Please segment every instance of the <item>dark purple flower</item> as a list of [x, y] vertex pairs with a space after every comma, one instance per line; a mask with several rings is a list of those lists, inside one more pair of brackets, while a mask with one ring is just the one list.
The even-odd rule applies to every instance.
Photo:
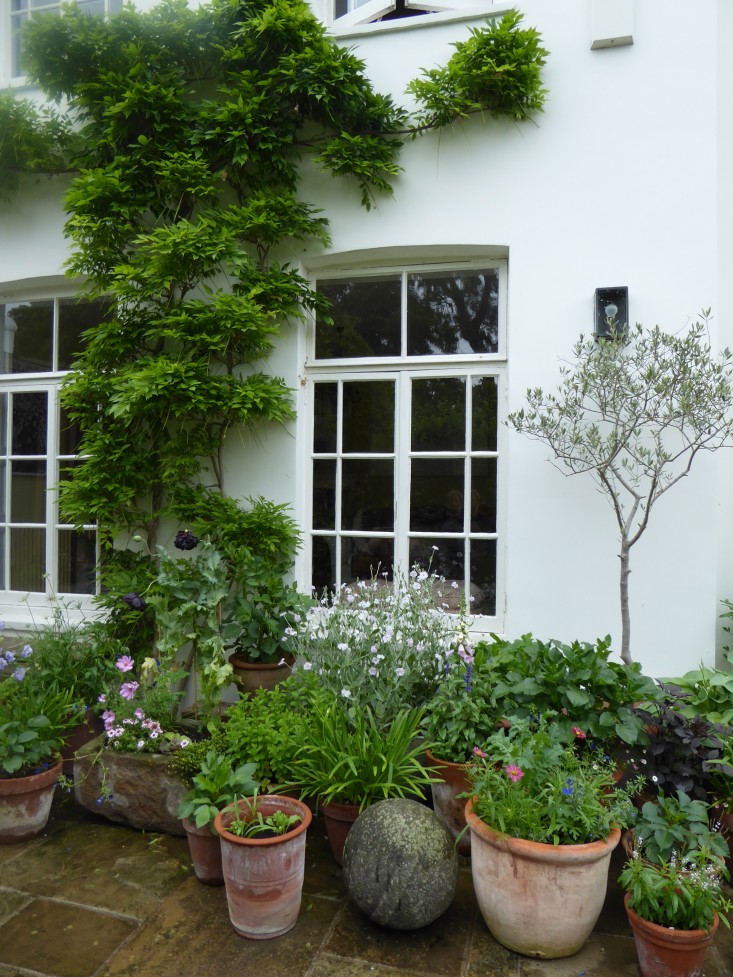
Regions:
[[144, 611], [147, 605], [144, 599], [136, 593], [132, 592], [123, 596], [122, 599], [132, 610], [140, 611]]
[[189, 551], [195, 549], [199, 542], [199, 538], [186, 529], [187, 530], [179, 530], [176, 534], [173, 545], [178, 549], [184, 551]]

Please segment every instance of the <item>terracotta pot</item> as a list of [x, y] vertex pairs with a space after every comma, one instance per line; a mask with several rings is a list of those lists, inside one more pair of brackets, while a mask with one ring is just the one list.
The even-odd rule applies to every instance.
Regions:
[[240, 689], [244, 693], [253, 693], [259, 688], [272, 689], [291, 674], [294, 660], [293, 655], [286, 655], [284, 664], [272, 663], [250, 662], [243, 652], [235, 652], [227, 659], [233, 668], [232, 680]]
[[430, 750], [426, 750], [427, 765], [438, 776], [442, 778], [442, 782], [431, 784], [434, 809], [446, 824], [454, 838], [461, 836], [457, 846], [458, 853], [469, 857], [471, 850], [471, 834], [466, 828], [465, 812], [466, 798], [457, 796], [467, 792], [470, 788], [468, 777], [468, 763], [457, 763], [435, 757]]
[[634, 935], [641, 977], [700, 977], [706, 954], [714, 939], [719, 923], [719, 918], [716, 912], [711, 930], [685, 930], [662, 926], [639, 917], [629, 906], [630, 893], [626, 893], [624, 903], [629, 921]]
[[602, 909], [606, 894], [610, 858], [619, 841], [621, 833], [617, 827], [603, 840], [581, 845], [550, 845], [512, 837], [496, 832], [479, 819], [469, 801], [465, 808], [466, 819], [472, 834], [472, 871], [475, 891], [482, 915], [493, 936], [506, 947], [523, 955], [550, 959], [569, 956], [579, 951], [590, 935]]
[[224, 885], [220, 839], [218, 834], [212, 832], [210, 826], [199, 827], [187, 818], [183, 818], [182, 823], [187, 835], [192, 864], [196, 878], [203, 884], [212, 885]]
[[[311, 812], [303, 802], [287, 796], [263, 795], [258, 798], [259, 808], [265, 817], [279, 810], [300, 816], [302, 820], [291, 832], [273, 837], [240, 838], [227, 830], [235, 814], [228, 809], [216, 815], [214, 824], [221, 841], [222, 866], [231, 923], [238, 935], [251, 939], [262, 940], [281, 936], [295, 926], [300, 909], [305, 862], [306, 831], [312, 820]], [[237, 803], [238, 810], [247, 812], [246, 798]]]
[[345, 842], [349, 832], [359, 813], [359, 805], [348, 803], [331, 802], [320, 804], [327, 835], [333, 856], [339, 866], [343, 864], [343, 854]]
[[0, 844], [9, 844], [26, 841], [38, 835], [46, 826], [49, 816], [55, 787], [62, 770], [62, 764], [60, 760], [55, 766], [34, 775], [15, 778], [0, 778]]
[[104, 731], [104, 725], [101, 719], [90, 709], [86, 709], [84, 720], [71, 730], [64, 738], [64, 743], [60, 752], [63, 763], [63, 773], [73, 779], [74, 758], [77, 751], [101, 735]]

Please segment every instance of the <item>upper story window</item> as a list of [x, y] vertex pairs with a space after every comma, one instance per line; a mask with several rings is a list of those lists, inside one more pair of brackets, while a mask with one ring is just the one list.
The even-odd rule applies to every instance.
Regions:
[[47, 596], [59, 594], [93, 594], [96, 590], [97, 545], [94, 525], [77, 528], [60, 522], [55, 487], [77, 463], [78, 430], [61, 409], [58, 397], [61, 382], [81, 344], [81, 333], [99, 323], [109, 307], [105, 303], [52, 298], [40, 300], [13, 300], [0, 305], [0, 591]]
[[[47, 0], [10, 0], [10, 34], [11, 52], [10, 56], [11, 72], [11, 77], [15, 78], [22, 77], [25, 73], [23, 62], [22, 28], [29, 19], [43, 15], [61, 15], [61, 3]], [[77, 5], [81, 11], [90, 15], [102, 16], [121, 12], [123, 0], [77, 0]]]
[[494, 0], [333, 0], [332, 15], [334, 19], [334, 26], [340, 30], [355, 26], [378, 22], [385, 22], [434, 13], [458, 14], [465, 12], [475, 13], [487, 10], [493, 6]]
[[379, 573], [391, 578], [396, 567], [406, 572], [416, 563], [446, 577], [454, 611], [465, 594], [472, 613], [496, 621], [501, 605], [502, 562], [499, 481], [500, 436], [498, 418], [504, 378], [503, 338], [504, 266], [500, 264], [460, 268], [415, 268], [318, 279], [316, 288], [331, 300], [333, 324], [318, 320], [307, 374], [311, 396], [309, 549], [312, 585], [321, 590]]

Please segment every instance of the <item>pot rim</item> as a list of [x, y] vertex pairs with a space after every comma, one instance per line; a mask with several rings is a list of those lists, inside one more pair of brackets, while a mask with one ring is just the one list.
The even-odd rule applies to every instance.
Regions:
[[451, 768], [460, 768], [465, 770], [470, 765], [470, 761], [454, 761], [442, 758], [433, 753], [430, 749], [426, 749], [425, 754], [428, 760], [432, 765], [439, 766], [445, 766]]
[[489, 844], [513, 854], [529, 859], [545, 860], [550, 859], [559, 863], [565, 862], [594, 861], [605, 857], [617, 847], [621, 837], [621, 829], [615, 825], [606, 838], [582, 844], [556, 845], [519, 838], [502, 833], [487, 825], [473, 810], [473, 798], [469, 798], [465, 808], [465, 817], [471, 832]]
[[[282, 809], [291, 813], [297, 813], [302, 817], [299, 825], [284, 834], [271, 837], [240, 837], [228, 831], [224, 821], [231, 815], [231, 811], [222, 811], [217, 814], [214, 820], [214, 828], [221, 839], [239, 845], [254, 847], [270, 846], [295, 839], [306, 831], [312, 820], [312, 814], [309, 808], [298, 799], [285, 795], [266, 794], [257, 796], [260, 803], [265, 802], [265, 807], [269, 809], [269, 813]], [[240, 799], [237, 803], [237, 809], [244, 803], [246, 799]], [[284, 807], [280, 802], [287, 802]], [[275, 802], [267, 804], [268, 801]]]
[[705, 942], [714, 940], [719, 924], [719, 914], [715, 910], [713, 922], [709, 930], [701, 929], [692, 930], [666, 926], [646, 919], [640, 916], [629, 905], [631, 893], [627, 891], [624, 896], [624, 904], [631, 926], [646, 931], [653, 937], [661, 937], [670, 940], [673, 933], [674, 942], [680, 944]]
[[53, 785], [57, 782], [63, 767], [63, 760], [59, 759], [54, 765], [36, 773], [22, 777], [0, 777], [0, 794], [19, 794]]

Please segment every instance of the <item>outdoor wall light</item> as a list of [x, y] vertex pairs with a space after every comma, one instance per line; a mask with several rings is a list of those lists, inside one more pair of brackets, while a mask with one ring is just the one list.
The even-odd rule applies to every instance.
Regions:
[[594, 334], [597, 339], [610, 338], [613, 334], [618, 334], [628, 331], [628, 286], [600, 288], [595, 289], [595, 327]]

